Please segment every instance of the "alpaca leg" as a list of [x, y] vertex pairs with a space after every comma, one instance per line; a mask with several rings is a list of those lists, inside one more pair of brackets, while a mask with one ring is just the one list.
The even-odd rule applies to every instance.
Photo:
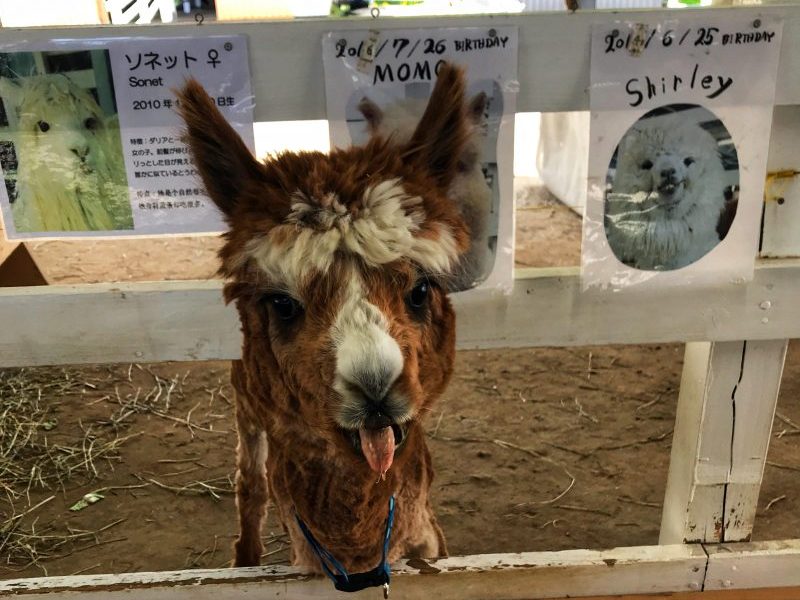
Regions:
[[446, 557], [448, 554], [445, 538], [442, 530], [429, 503], [426, 508], [419, 515], [419, 524], [415, 529], [419, 532], [414, 544], [410, 545], [406, 550], [406, 556], [410, 558], [431, 558]]
[[431, 525], [433, 529], [437, 539], [437, 543], [438, 549], [436, 552], [435, 557], [446, 557], [449, 555], [444, 534], [435, 516], [431, 513]]
[[235, 544], [235, 559], [234, 566], [259, 566], [262, 551], [261, 534], [262, 523], [266, 514], [267, 490], [266, 469], [265, 464], [267, 448], [266, 437], [263, 431], [255, 430], [247, 431], [240, 422], [238, 431], [239, 442], [237, 451], [236, 501], [239, 518], [239, 536]]
[[237, 452], [236, 499], [239, 520], [239, 536], [235, 544], [235, 557], [234, 566], [255, 566], [259, 564], [262, 551], [261, 534], [262, 523], [266, 514], [268, 491], [266, 475], [267, 441], [265, 432], [252, 420], [247, 417], [247, 411], [245, 406], [246, 398], [241, 391], [237, 390], [236, 395], [238, 443]]

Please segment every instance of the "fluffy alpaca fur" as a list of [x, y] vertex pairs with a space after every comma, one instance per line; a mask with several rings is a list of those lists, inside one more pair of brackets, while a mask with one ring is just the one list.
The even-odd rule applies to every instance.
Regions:
[[[450, 285], [451, 290], [469, 289], [487, 277], [493, 263], [493, 254], [489, 246], [487, 223], [492, 203], [492, 194], [483, 174], [481, 165], [482, 145], [487, 126], [485, 115], [488, 99], [485, 93], [481, 92], [470, 99], [468, 107], [469, 133], [467, 144], [458, 162], [458, 173], [451, 184], [449, 191], [459, 208], [470, 231], [471, 244]], [[414, 132], [427, 105], [427, 101], [419, 99], [403, 99], [382, 109], [369, 98], [364, 97], [358, 107], [365, 118], [371, 136], [391, 139], [392, 143], [401, 144], [406, 143]]]
[[12, 199], [12, 210], [17, 231], [79, 231], [125, 229], [133, 226], [118, 126], [115, 119], [106, 117], [91, 95], [63, 75], [53, 74], [14, 79], [0, 78], [0, 93], [7, 108], [15, 114], [17, 121], [13, 139], [18, 161], [16, 199]]
[[611, 190], [607, 196], [605, 228], [609, 244], [617, 257], [625, 264], [642, 270], [670, 270], [687, 266], [705, 255], [718, 244], [721, 238], [718, 227], [725, 205], [725, 178], [716, 140], [696, 123], [688, 122], [678, 114], [655, 125], [640, 122], [625, 134], [618, 147], [617, 166]]
[[235, 546], [235, 565], [257, 565], [262, 549], [260, 533], [269, 494], [291, 539], [293, 562], [319, 572], [320, 566], [294, 520], [298, 514], [318, 540], [351, 572], [370, 570], [379, 562], [389, 497], [394, 493], [398, 505], [388, 558], [446, 555], [445, 541], [429, 502], [433, 471], [421, 421], [450, 379], [454, 357], [454, 313], [439, 280], [448, 277], [469, 245], [468, 230], [448, 193], [469, 139], [463, 72], [454, 66], [442, 67], [431, 101], [413, 135], [404, 144], [372, 139], [364, 146], [333, 150], [329, 155], [316, 152], [285, 153], [257, 162], [199, 85], [191, 80], [180, 94], [180, 111], [187, 125], [186, 138], [209, 195], [223, 212], [230, 227], [221, 253], [221, 273], [227, 277], [226, 298], [236, 302], [244, 335], [242, 359], [234, 362], [232, 372], [239, 437], [237, 487], [240, 534]]

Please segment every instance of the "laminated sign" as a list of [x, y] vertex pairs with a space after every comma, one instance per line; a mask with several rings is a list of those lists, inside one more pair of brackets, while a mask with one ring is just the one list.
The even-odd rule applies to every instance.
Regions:
[[120, 236], [223, 231], [225, 227], [215, 205], [205, 196], [198, 174], [181, 139], [181, 124], [174, 92], [190, 77], [197, 78], [247, 144], [253, 149], [253, 101], [250, 89], [246, 38], [242, 36], [214, 36], [190, 38], [145, 38], [78, 40], [62, 40], [45, 44], [0, 45], [0, 164], [4, 185], [0, 185], [0, 206], [7, 236], [11, 239], [54, 237]]
[[763, 192], [782, 28], [782, 22], [775, 18], [744, 18], [736, 14], [706, 20], [699, 16], [691, 19], [609, 23], [593, 27], [590, 100], [591, 114], [588, 195], [583, 227], [582, 272], [584, 289], [596, 286], [616, 290], [628, 287], [643, 289], [682, 284], [715, 285], [751, 280], [758, 247]]
[[441, 65], [450, 62], [464, 67], [468, 81], [466, 100], [471, 136], [459, 162], [459, 173], [449, 189], [450, 196], [458, 206], [471, 233], [471, 246], [452, 282], [451, 289], [458, 291], [477, 287], [510, 290], [513, 283], [513, 199], [512, 188], [513, 124], [517, 88], [517, 29], [513, 27], [350, 31], [327, 33], [323, 39], [327, 108], [332, 144], [339, 147], [366, 142], [372, 136], [383, 136], [400, 145], [410, 139], [424, 112]]

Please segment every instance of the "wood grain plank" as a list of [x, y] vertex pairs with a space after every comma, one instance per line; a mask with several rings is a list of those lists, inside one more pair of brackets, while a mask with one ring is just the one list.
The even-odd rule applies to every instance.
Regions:
[[742, 342], [690, 343], [686, 348], [667, 486], [665, 497], [660, 538], [661, 543], [700, 542], [729, 542], [748, 541], [751, 536], [788, 342], [784, 339]]
[[[497, 597], [506, 600], [552, 600], [564, 598], [648, 600], [662, 598], [682, 600], [798, 600], [800, 589], [800, 540], [712, 546], [684, 545], [620, 548], [604, 551], [575, 550], [559, 552], [479, 555], [425, 561], [417, 560], [402, 561], [393, 567], [392, 596], [410, 600], [490, 600]], [[291, 567], [251, 568], [54, 577], [0, 581], [0, 595], [9, 594], [32, 600], [66, 598], [77, 600], [120, 600], [133, 597], [143, 600], [202, 600], [222, 597], [233, 600], [244, 598], [295, 600], [333, 597], [330, 581], [319, 577], [310, 577]], [[375, 589], [348, 596], [355, 599], [382, 597], [380, 591]]]
[[[658, 295], [659, 315], [655, 319], [649, 299], [634, 294], [587, 294], [582, 291], [578, 268], [519, 272], [512, 294], [473, 291], [452, 296], [458, 314], [457, 337], [459, 348], [480, 348], [671, 342], [704, 340], [769, 339], [800, 336], [800, 322], [795, 313], [800, 291], [800, 259], [784, 259], [759, 265], [752, 282], [705, 289], [667, 289]], [[220, 281], [173, 281], [150, 283], [101, 284], [0, 289], [0, 365], [7, 367], [83, 363], [184, 361], [237, 358], [240, 352], [241, 340], [236, 311], [222, 303]]]
[[[391, 596], [408, 600], [483, 600], [500, 597], [506, 600], [527, 600], [606, 593], [654, 593], [700, 589], [706, 562], [706, 553], [698, 546], [675, 545], [611, 549], [606, 551], [577, 550], [557, 552], [480, 555], [433, 560], [407, 560], [393, 567]], [[305, 576], [295, 569], [284, 567], [256, 568], [43, 578], [32, 580], [0, 581], [0, 594], [9, 593], [30, 599], [68, 597], [75, 600], [92, 599], [114, 600], [135, 597], [139, 600], [181, 600], [214, 598], [305, 599], [334, 597], [331, 584], [327, 579]], [[347, 596], [353, 598], [383, 598], [380, 590], [373, 589]]]
[[[256, 98], [255, 115], [257, 121], [276, 121], [326, 118], [324, 86], [309, 83], [324, 81], [320, 37], [328, 31], [377, 28], [383, 31], [398, 28], [418, 28], [519, 26], [519, 64], [524, 65], [519, 74], [518, 108], [519, 112], [586, 110], [588, 105], [590, 31], [593, 25], [613, 19], [624, 21], [648, 18], [675, 18], [675, 11], [599, 11], [447, 17], [425, 17], [394, 19], [311, 19], [249, 23], [204, 23], [201, 30], [194, 24], [180, 24], [141, 26], [118, 26], [111, 29], [93, 27], [77, 28], [41, 28], [3, 31], [3, 43], [23, 42], [47, 42], [53, 39], [180, 36], [244, 34], [249, 38], [250, 60], [254, 94]], [[776, 103], [780, 105], [800, 104], [800, 10], [792, 6], [760, 6], [735, 8], [708, 8], [701, 11], [685, 11], [680, 14], [681, 21], [693, 26], [707, 23], [709, 19], [734, 13], [754, 18], [774, 15], [784, 19], [781, 54], [777, 77]]]
[[[753, 589], [771, 586], [782, 587], [800, 586], [800, 540], [775, 541], [747, 543], [731, 545], [726, 544], [707, 547], [709, 560], [705, 586], [705, 590]], [[799, 594], [793, 598], [800, 598]]]
[[[800, 600], [800, 587], [792, 587], [790, 588], [766, 588], [751, 590], [734, 590], [679, 593], [670, 593], [650, 595], [600, 596], [585, 597], [580, 600], [657, 600], [662, 599], [677, 600]], [[548, 600], [562, 600], [553, 598]]]
[[775, 107], [773, 115], [773, 123], [771, 132], [764, 200], [763, 231], [761, 250], [761, 255], [767, 257], [800, 256], [800, 185], [800, 152], [796, 149], [800, 137], [800, 106]]

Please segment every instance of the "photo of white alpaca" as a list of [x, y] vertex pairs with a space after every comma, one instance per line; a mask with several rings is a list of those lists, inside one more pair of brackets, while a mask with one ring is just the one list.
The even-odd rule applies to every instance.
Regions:
[[[63, 74], [45, 74], [22, 77], [0, 77], [0, 95], [9, 118], [9, 134], [17, 160], [14, 197], [9, 198], [14, 227], [18, 232], [107, 231], [134, 228], [119, 131], [116, 115], [106, 115], [91, 94]], [[14, 178], [14, 174], [5, 173], [6, 178]]]
[[[493, 195], [483, 171], [483, 148], [488, 128], [487, 116], [489, 99], [485, 92], [480, 92], [472, 96], [467, 107], [470, 136], [458, 164], [458, 172], [449, 189], [450, 195], [459, 208], [470, 230], [471, 244], [449, 286], [452, 291], [469, 289], [477, 285], [489, 275], [494, 263], [494, 253], [490, 244], [489, 220], [492, 211]], [[369, 135], [391, 138], [392, 143], [399, 145], [408, 141], [413, 133], [427, 105], [427, 98], [406, 98], [382, 107], [365, 95], [358, 105], [358, 109], [366, 120]]]
[[[721, 242], [731, 225], [736, 208], [732, 190], [738, 189], [738, 160], [726, 170], [720, 152], [720, 140], [711, 135], [690, 113], [704, 117], [703, 123], [720, 123], [706, 109], [689, 106], [690, 110], [646, 115], [630, 128], [619, 143], [609, 173], [605, 209], [605, 229], [608, 242], [616, 257], [627, 266], [643, 270], [674, 270], [690, 265], [707, 254]], [[722, 128], [728, 142], [731, 136]], [[733, 155], [735, 162], [735, 148], [730, 144]]]

